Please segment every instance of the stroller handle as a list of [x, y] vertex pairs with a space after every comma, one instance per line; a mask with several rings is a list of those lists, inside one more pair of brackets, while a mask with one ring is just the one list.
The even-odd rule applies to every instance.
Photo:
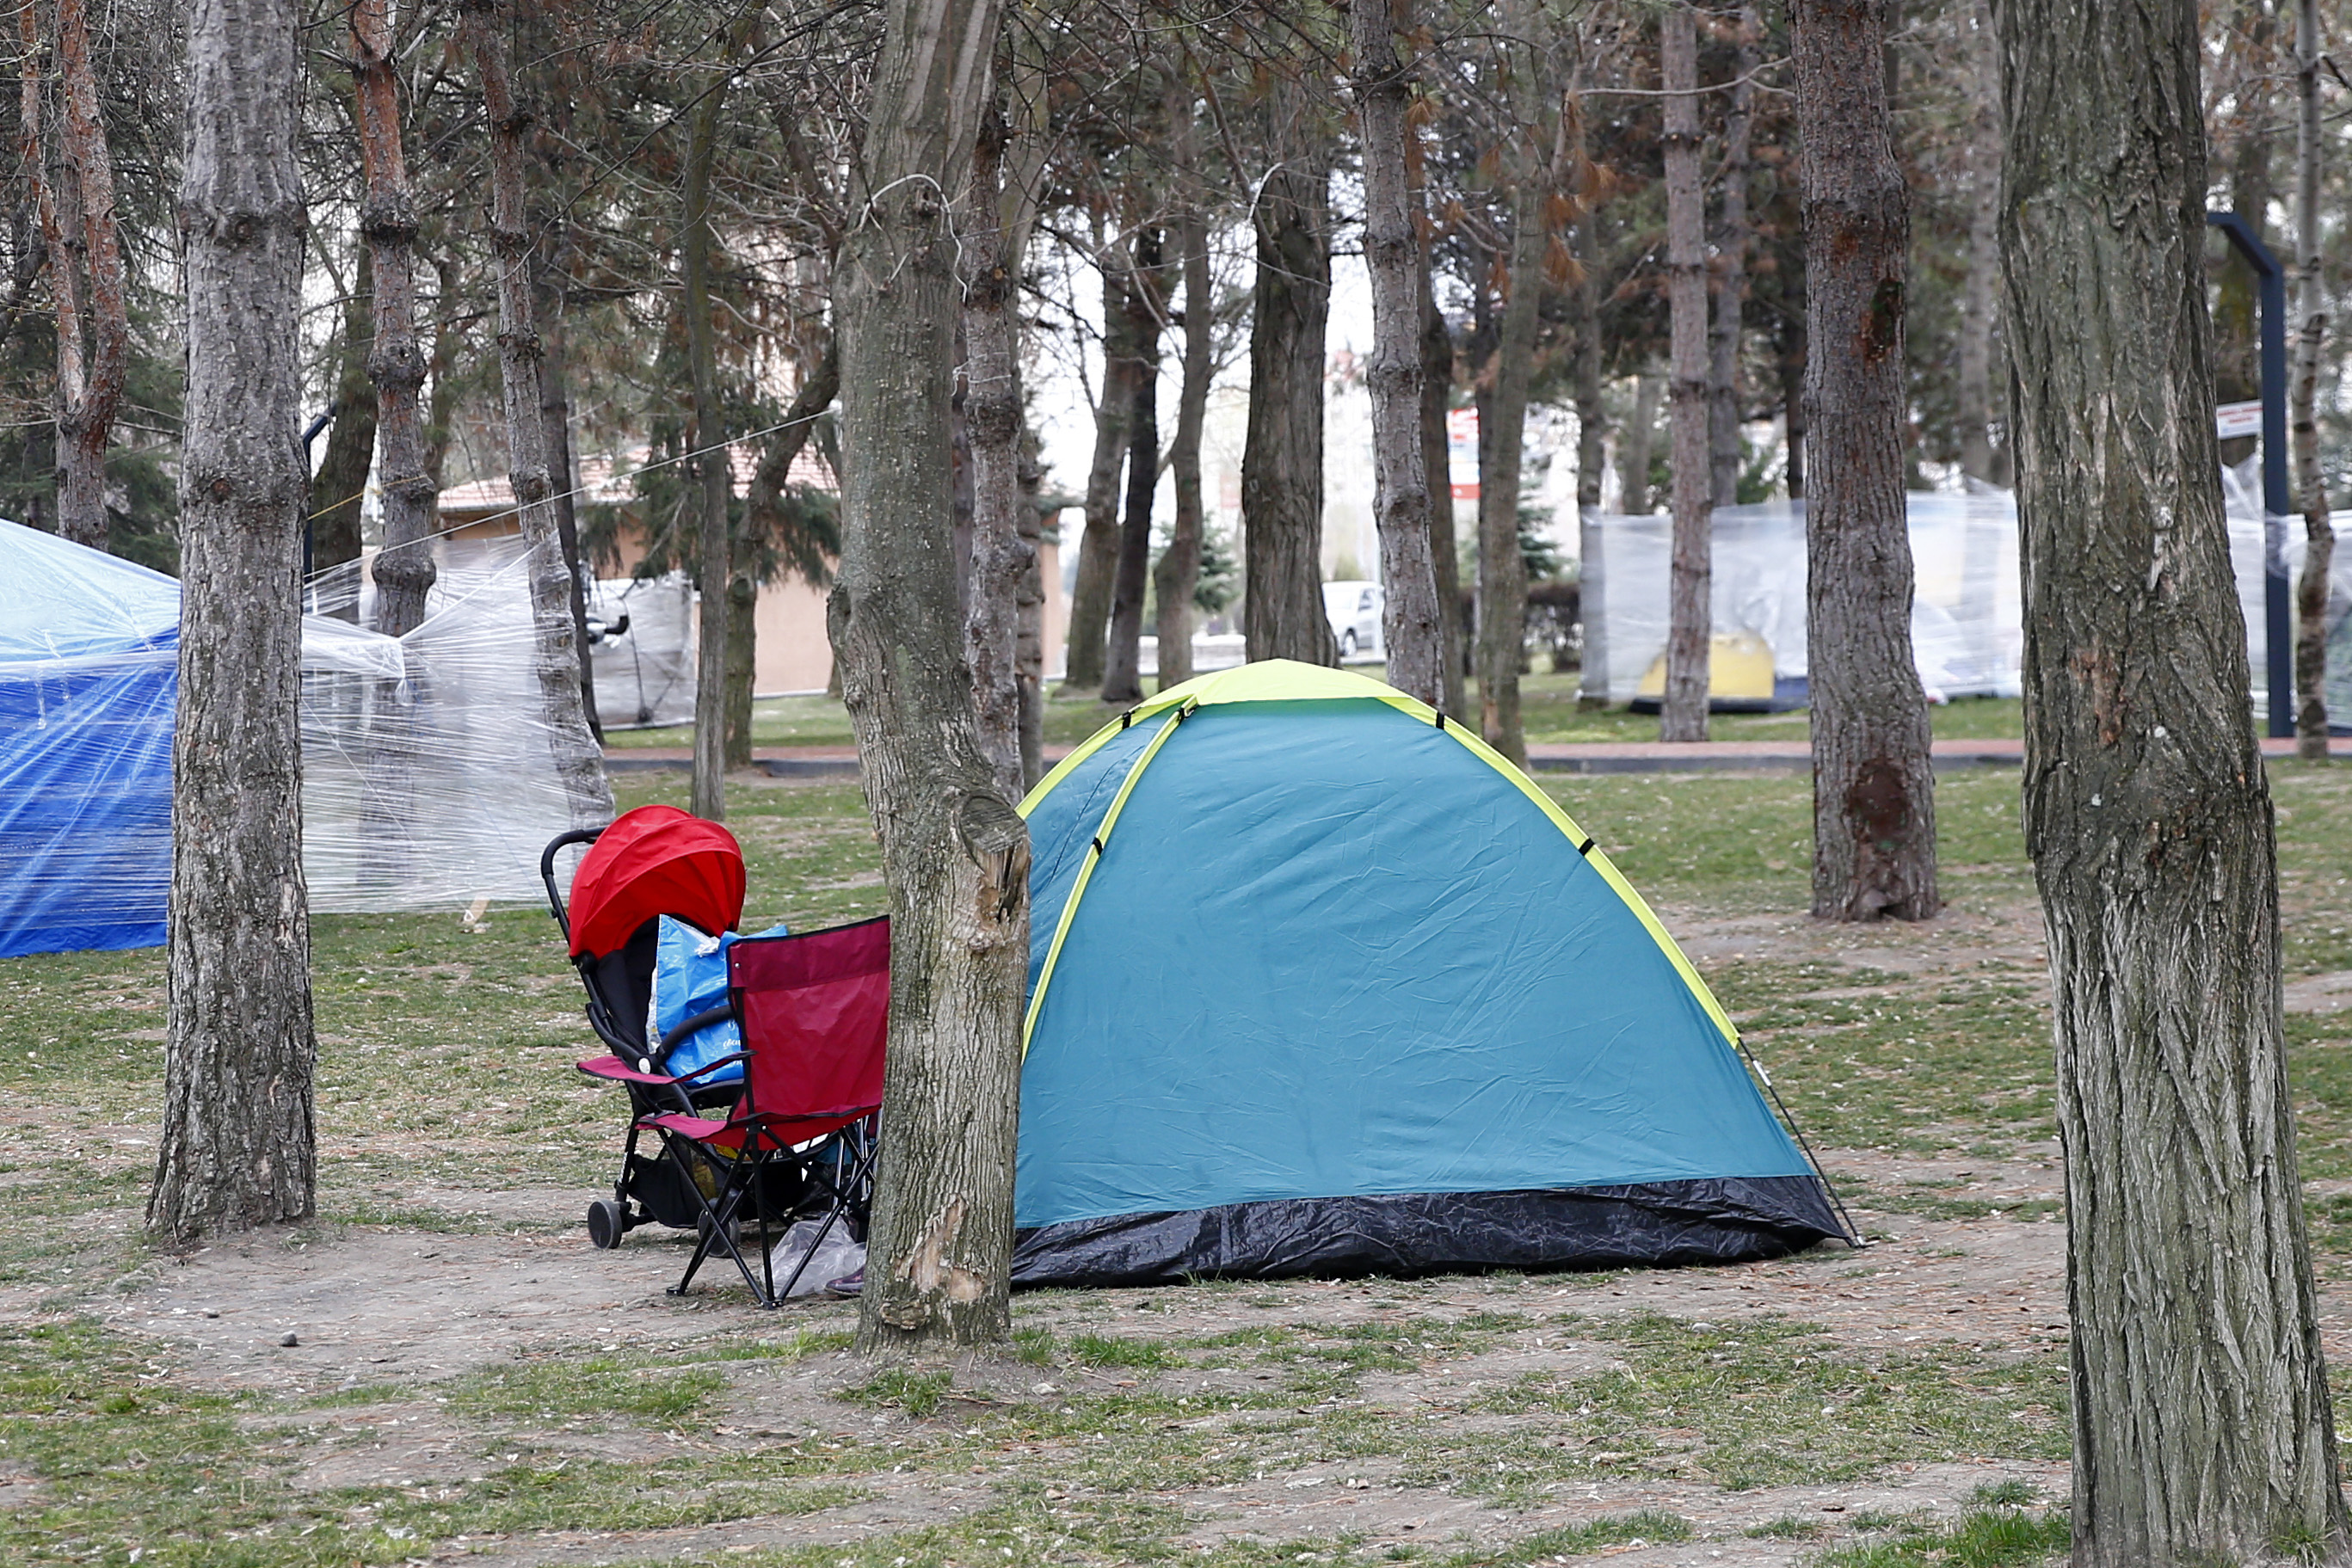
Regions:
[[567, 941], [570, 936], [568, 912], [555, 879], [555, 859], [561, 850], [571, 845], [593, 842], [601, 837], [604, 828], [572, 830], [558, 835], [546, 845], [541, 858], [541, 871], [551, 912]]

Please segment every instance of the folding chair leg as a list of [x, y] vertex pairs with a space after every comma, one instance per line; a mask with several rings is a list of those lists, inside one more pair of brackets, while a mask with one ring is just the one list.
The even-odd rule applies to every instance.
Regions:
[[824, 1221], [793, 1270], [777, 1300], [787, 1299], [835, 1222], [845, 1217], [853, 1194], [859, 1190], [861, 1180], [869, 1171], [873, 1156], [869, 1148], [855, 1166], [848, 1180], [834, 1190], [834, 1201], [828, 1207]]
[[[770, 1308], [776, 1304], [772, 1278], [765, 1282], [751, 1270], [733, 1233], [734, 1221], [749, 1185], [756, 1185], [759, 1162], [748, 1144], [745, 1154], [730, 1164], [729, 1179], [715, 1201], [702, 1193], [698, 1183], [693, 1185], [703, 1220], [695, 1250], [678, 1283], [666, 1291], [672, 1296], [685, 1296], [698, 1270], [714, 1250], [722, 1252], [736, 1264], [757, 1304]], [[675, 1159], [679, 1152], [673, 1146], [670, 1152]]]

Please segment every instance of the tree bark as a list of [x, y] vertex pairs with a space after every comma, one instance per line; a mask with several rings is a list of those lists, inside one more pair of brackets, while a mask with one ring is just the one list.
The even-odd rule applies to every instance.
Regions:
[[1596, 230], [1598, 213], [1589, 210], [1578, 221], [1572, 247], [1580, 273], [1571, 291], [1575, 340], [1573, 371], [1574, 401], [1579, 421], [1579, 459], [1577, 499], [1580, 511], [1597, 511], [1601, 505], [1608, 421], [1604, 399], [1600, 287], [1601, 246]]
[[375, 629], [402, 637], [421, 623], [436, 571], [429, 541], [436, 528], [436, 485], [426, 467], [418, 399], [427, 373], [415, 327], [415, 247], [418, 227], [404, 160], [389, 0], [355, 0], [351, 19], [355, 82], [355, 112], [365, 179], [359, 223], [370, 256], [372, 320], [367, 371], [374, 384], [383, 541], [370, 569], [376, 586]]
[[[124, 386], [130, 342], [125, 270], [117, 227], [112, 166], [100, 120], [83, 0], [58, 0], [55, 10], [61, 111], [60, 150], [68, 216], [61, 234], [50, 239], [58, 337], [57, 402], [58, 519], [60, 535], [94, 548], [106, 549], [109, 530], [105, 495], [105, 459]], [[33, 6], [28, 0], [24, 8], [27, 27]]]
[[2297, 160], [2298, 307], [2300, 324], [2291, 409], [2297, 499], [2306, 529], [2306, 549], [2297, 585], [2294, 658], [2297, 755], [2303, 760], [2325, 763], [2330, 757], [2326, 689], [2330, 570], [2335, 538], [2319, 459], [2315, 404], [2327, 322], [2319, 203], [2320, 171], [2325, 155], [2319, 98], [2320, 58], [2316, 0], [2297, 0], [2295, 42], [2299, 103]]
[[1024, 793], [1044, 777], [1043, 743], [1045, 588], [1043, 556], [1045, 509], [1040, 504], [1045, 476], [1033, 433], [1024, 433], [1017, 472], [1023, 507], [1017, 516], [1028, 562], [1023, 576], [1018, 601], [1019, 616], [1016, 663], [1020, 684], [1019, 740]]
[[194, 0], [188, 12], [185, 161], [180, 193], [188, 365], [180, 479], [182, 621], [173, 758], [173, 857], [167, 957], [170, 1006], [163, 1129], [146, 1224], [161, 1237], [183, 1242], [314, 1212], [313, 1032], [307, 901], [301, 864], [299, 564], [308, 479], [300, 448], [299, 331], [305, 210], [295, 152], [301, 92], [297, 47], [302, 16], [291, 0]]
[[1384, 602], [1382, 631], [1389, 684], [1435, 706], [1445, 702], [1446, 641], [1432, 550], [1436, 506], [1421, 432], [1423, 371], [1421, 357], [1425, 277], [1410, 173], [1411, 78], [1394, 46], [1394, 0], [1353, 0], [1351, 24], [1365, 198], [1364, 246], [1371, 295], [1373, 342], [1366, 371], [1371, 406], [1375, 517], [1380, 541]]
[[2074, 1563], [2079, 1568], [2172, 1568], [2220, 1561], [2347, 1560], [2347, 1525], [2315, 1306], [2284, 1050], [2273, 816], [2250, 716], [2248, 667], [2219, 490], [2203, 249], [2206, 177], [2195, 7], [2098, 0], [1997, 0], [2006, 147], [2001, 212], [2003, 303], [2011, 364], [2024, 601], [2025, 827], [2048, 928], [2073, 1322]]
[[1165, 691], [1192, 676], [1193, 595], [1197, 589], [1204, 534], [1201, 457], [1206, 407], [1213, 370], [1214, 299], [1208, 231], [1192, 131], [1192, 102], [1189, 89], [1171, 106], [1173, 154], [1181, 183], [1181, 204], [1170, 226], [1181, 268], [1184, 295], [1183, 359], [1176, 423], [1170, 455], [1174, 506], [1169, 539], [1154, 570], [1159, 690]]
[[1127, 263], [1107, 246], [1097, 257], [1104, 300], [1103, 382], [1096, 411], [1096, 435], [1084, 503], [1084, 523], [1068, 623], [1065, 691], [1089, 691], [1100, 688], [1119, 540], [1119, 477], [1128, 445], [1138, 371], [1129, 315], [1125, 308]]
[[1540, 121], [1523, 121], [1514, 178], [1513, 223], [1507, 275], [1509, 292], [1500, 314], [1481, 408], [1478, 594], [1480, 722], [1485, 741], [1517, 764], [1526, 760], [1518, 679], [1524, 656], [1526, 582], [1518, 525], [1525, 424], [1548, 239], [1545, 220], [1549, 186], [1537, 142], [1543, 131]]
[[1895, 160], [1883, 67], [1886, 0], [1799, 0], [1791, 11], [1811, 351], [1806, 382], [1811, 493], [1807, 502], [1809, 653], [1814, 792], [1813, 915], [1826, 920], [1928, 919], [1938, 908], [1929, 720], [1910, 641], [1913, 576], [1905, 489], [1905, 298], [1908, 223], [1907, 188]]
[[1162, 254], [1160, 232], [1147, 228], [1136, 236], [1135, 265], [1129, 275], [1127, 308], [1139, 359], [1129, 435], [1125, 518], [1119, 534], [1101, 696], [1106, 703], [1124, 705], [1140, 702], [1139, 641], [1150, 575], [1153, 498], [1159, 470], [1157, 397], [1164, 308], [1161, 300]]
[[1961, 291], [1957, 375], [1963, 474], [1986, 483], [1999, 483], [1991, 437], [1993, 419], [1993, 348], [1997, 328], [1999, 189], [2001, 157], [1999, 116], [1998, 52], [1985, 0], [1976, 0], [1969, 8], [1974, 23], [1969, 66], [1969, 173], [1967, 272]]
[[1314, 122], [1316, 107], [1307, 83], [1286, 73], [1276, 77], [1268, 93], [1273, 164], [1261, 184], [1254, 212], [1255, 261], [1247, 423], [1241, 476], [1244, 580], [1244, 626], [1247, 659], [1281, 658], [1335, 667], [1339, 651], [1323, 606], [1321, 549], [1325, 345], [1330, 287], [1328, 191], [1330, 153], [1328, 139]]
[[1661, 377], [1646, 370], [1635, 375], [1633, 413], [1620, 437], [1622, 507], [1627, 515], [1650, 515], [1654, 505], [1650, 484], [1653, 447], [1657, 420]]
[[1443, 635], [1443, 710], [1458, 716], [1468, 714], [1465, 679], [1469, 651], [1464, 616], [1455, 508], [1451, 475], [1451, 444], [1448, 423], [1455, 356], [1452, 331], [1435, 301], [1430, 247], [1423, 247], [1418, 283], [1422, 323], [1419, 349], [1423, 371], [1420, 423], [1424, 473], [1430, 495], [1430, 548]]
[[698, 494], [698, 619], [691, 808], [696, 816], [722, 821], [725, 814], [725, 747], [733, 545], [730, 534], [732, 476], [716, 354], [710, 271], [713, 235], [709, 212], [710, 186], [726, 79], [706, 91], [691, 123], [684, 178], [684, 223], [680, 241], [682, 280], [681, 306], [687, 329], [694, 419], [690, 445], [701, 452], [695, 464]]
[[603, 826], [613, 818], [613, 800], [601, 756], [583, 709], [573, 620], [545, 455], [539, 382], [541, 346], [536, 326], [523, 174], [523, 134], [530, 118], [514, 101], [502, 30], [506, 0], [464, 0], [461, 26], [476, 58], [491, 138], [492, 249], [498, 262], [499, 359], [511, 487], [528, 550], [528, 582], [534, 632], [533, 676], [540, 696], [540, 719], [575, 827]]
[[1754, 235], [1748, 210], [1752, 86], [1748, 78], [1758, 67], [1760, 22], [1752, 3], [1741, 6], [1736, 18], [1735, 81], [1727, 94], [1723, 137], [1724, 143], [1709, 368], [1709, 417], [1712, 503], [1718, 507], [1737, 505], [1744, 460], [1739, 378], [1749, 251]]
[[[560, 256], [568, 242], [562, 238], [562, 221], [559, 216], [545, 224], [552, 251], [538, 276], [543, 348], [540, 412], [552, 487], [551, 497], [570, 591], [583, 713], [591, 733], [601, 746], [603, 732], [594, 684], [593, 657], [588, 638], [586, 610], [587, 584], [593, 573], [582, 556], [576, 508], [577, 476], [572, 436], [572, 409], [569, 389], [568, 304]], [[747, 637], [744, 641], [747, 682], [750, 647]]]
[[[355, 287], [344, 304], [332, 423], [312, 489], [314, 505], [308, 525], [311, 540], [310, 569], [313, 573], [361, 559], [362, 549], [361, 523], [362, 503], [374, 456], [377, 417], [376, 400], [367, 374], [372, 319], [372, 268], [366, 248], [361, 248], [355, 270]], [[344, 618], [357, 618], [356, 598]]]
[[965, 183], [997, 33], [997, 7], [987, 0], [890, 0], [865, 138], [835, 292], [842, 379], [844, 556], [828, 617], [892, 897], [891, 1009], [883, 1139], [856, 1345], [868, 1355], [1007, 1341], [1022, 1005], [1028, 956], [1028, 834], [980, 744], [948, 545], [953, 506], [949, 424], [959, 308], [950, 192]]
[[1022, 740], [1021, 600], [1035, 561], [1035, 545], [1022, 528], [1020, 445], [1024, 432], [1017, 296], [1047, 142], [1047, 84], [1030, 33], [1022, 29], [1007, 85], [1011, 124], [990, 114], [974, 143], [974, 222], [964, 242], [971, 273], [965, 288], [962, 321], [968, 353], [966, 411], [973, 487], [972, 553], [965, 628], [965, 655], [971, 670], [976, 724], [1001, 791], [1017, 801], [1026, 791]]
[[1711, 478], [1708, 429], [1707, 315], [1704, 190], [1701, 185], [1696, 29], [1693, 0], [1670, 0], [1659, 22], [1664, 108], [1663, 161], [1667, 208], [1668, 292], [1671, 322], [1670, 405], [1673, 473], [1669, 622], [1660, 737], [1668, 742], [1708, 739], [1711, 639]]

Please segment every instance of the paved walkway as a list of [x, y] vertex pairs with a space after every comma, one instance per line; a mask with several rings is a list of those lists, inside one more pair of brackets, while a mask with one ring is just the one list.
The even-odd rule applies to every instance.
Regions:
[[[1811, 767], [1809, 749], [1801, 740], [1765, 740], [1693, 743], [1616, 742], [1540, 744], [1530, 746], [1529, 771], [1591, 774], [1726, 771], [1806, 772]], [[856, 749], [845, 747], [770, 747], [754, 751], [754, 767], [774, 778], [857, 778]], [[2021, 766], [2022, 742], [2017, 739], [1936, 740], [1933, 756], [1938, 771]], [[689, 768], [692, 756], [687, 748], [617, 747], [606, 751], [607, 766], [616, 771]], [[2269, 757], [2293, 756], [2293, 739], [2264, 739], [2262, 750]], [[2342, 739], [2332, 747], [2335, 758], [2352, 760], [2352, 739]], [[1048, 747], [1045, 754], [1049, 764], [1066, 755], [1068, 747]]]

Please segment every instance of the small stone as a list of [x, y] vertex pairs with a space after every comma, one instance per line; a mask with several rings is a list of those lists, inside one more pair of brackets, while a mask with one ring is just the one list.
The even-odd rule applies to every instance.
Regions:
[[284, 1347], [293, 1347], [299, 1343], [298, 1333], [292, 1331], [288, 1331], [281, 1335], [278, 1343]]
[[218, 1309], [207, 1308], [203, 1310], [202, 1315], [208, 1319], [216, 1319], [221, 1315]]

